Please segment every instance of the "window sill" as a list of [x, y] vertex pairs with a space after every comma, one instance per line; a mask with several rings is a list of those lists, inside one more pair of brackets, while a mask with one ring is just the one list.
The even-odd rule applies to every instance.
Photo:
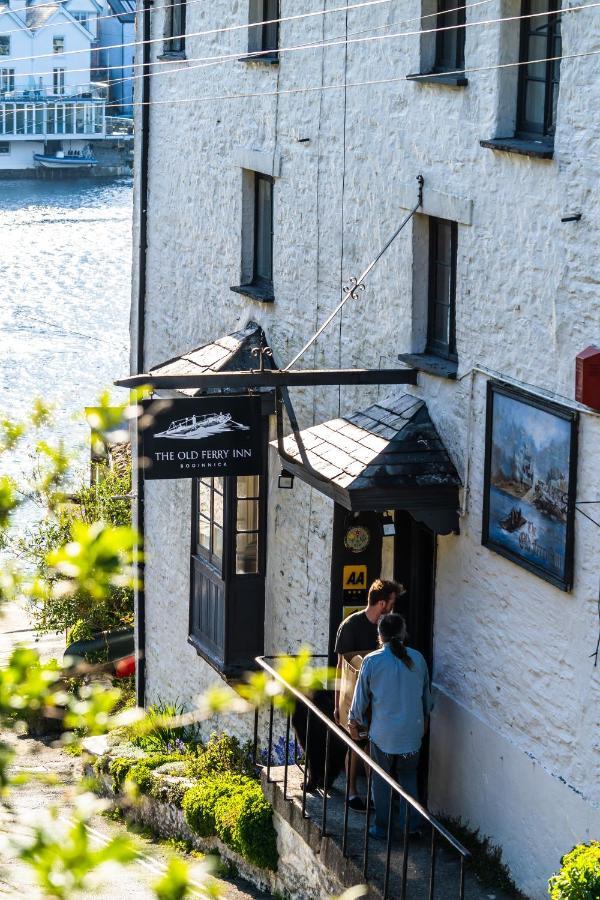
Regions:
[[398, 359], [411, 367], [428, 374], [443, 378], [450, 380], [456, 380], [458, 367], [457, 361], [446, 359], [430, 353], [420, 353], [416, 354], [399, 354]]
[[265, 52], [251, 53], [238, 58], [238, 61], [243, 62], [261, 63], [272, 66], [279, 64], [279, 56], [278, 52]]
[[223, 661], [212, 655], [208, 649], [202, 644], [201, 640], [193, 635], [189, 635], [187, 641], [194, 649], [199, 657], [201, 657], [226, 683], [236, 683], [240, 681], [247, 670], [243, 670], [238, 667], [232, 666], [227, 666]]
[[407, 74], [406, 79], [417, 83], [436, 84], [452, 87], [464, 87], [468, 85], [468, 80], [464, 75], [456, 74], [452, 74], [429, 72], [431, 73], [419, 73]]
[[185, 51], [166, 51], [164, 52], [156, 58], [160, 61], [167, 61], [171, 60], [176, 61], [187, 60], [186, 56]]
[[238, 286], [231, 286], [230, 290], [234, 292], [250, 298], [250, 299], [266, 303], [272, 303], [275, 299], [272, 287], [263, 286], [249, 283]]
[[554, 148], [553, 144], [539, 140], [513, 137], [511, 138], [496, 138], [488, 140], [479, 140], [482, 147], [498, 151], [518, 154], [534, 158], [547, 159], [552, 159], [554, 154]]

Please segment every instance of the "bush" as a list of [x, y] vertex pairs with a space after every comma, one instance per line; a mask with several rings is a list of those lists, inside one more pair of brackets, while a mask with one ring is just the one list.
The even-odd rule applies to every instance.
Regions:
[[[73, 496], [71, 502], [63, 504], [55, 518], [47, 517], [35, 523], [19, 542], [18, 551], [33, 565], [39, 576], [51, 583], [57, 576], [49, 570], [46, 561], [47, 554], [66, 544], [71, 538], [71, 528], [74, 521], [82, 521], [87, 524], [101, 520], [117, 527], [131, 525], [131, 513], [130, 502], [127, 497], [131, 490], [131, 471], [121, 473], [105, 468], [105, 477], [92, 485], [82, 484]], [[90, 633], [100, 631], [133, 626], [133, 591], [128, 588], [112, 587], [106, 599], [98, 600], [87, 594], [56, 596], [51, 593], [45, 598], [31, 607], [36, 627], [40, 632], [66, 631], [86, 625]], [[87, 634], [78, 636], [88, 638]]]
[[198, 785], [188, 790], [183, 799], [183, 808], [187, 824], [201, 836], [209, 836], [216, 833], [224, 843], [259, 867], [274, 870], [277, 866], [276, 835], [272, 819], [272, 808], [263, 795], [260, 785], [256, 780], [243, 775], [220, 773], [208, 777]]
[[234, 773], [251, 776], [255, 774], [252, 756], [252, 742], [241, 744], [237, 738], [226, 734], [220, 736], [213, 732], [204, 750], [194, 759], [190, 760], [187, 767], [187, 774], [198, 779], [221, 773]]
[[143, 725], [143, 734], [134, 727], [130, 730], [130, 742], [146, 752], [165, 752], [171, 754], [185, 754], [197, 747], [197, 736], [195, 728], [187, 728], [183, 726], [173, 726], [167, 721], [179, 717], [184, 711], [183, 706], [177, 702], [170, 704], [160, 700], [158, 703], [148, 708], [146, 718]]
[[552, 900], [600, 900], [600, 841], [593, 841], [588, 844], [582, 844], [578, 845], [561, 859], [561, 871], [550, 878], [548, 886], [548, 892]]
[[94, 635], [88, 623], [81, 619], [78, 619], [72, 627], [67, 630], [66, 643], [67, 647], [76, 642], [82, 640], [89, 640], [93, 639]]
[[150, 783], [146, 777], [145, 770], [151, 772], [156, 768], [164, 764], [169, 763], [182, 758], [177, 754], [154, 754], [143, 758], [135, 757], [117, 757], [110, 762], [108, 771], [113, 780], [114, 791], [118, 792], [122, 787], [126, 778], [134, 781], [143, 793], [149, 789]]
[[216, 834], [215, 808], [218, 801], [224, 797], [230, 797], [237, 791], [241, 791], [248, 780], [242, 775], [225, 775], [208, 777], [197, 785], [189, 789], [184, 796], [182, 806], [186, 820], [190, 827], [200, 835], [206, 837]]

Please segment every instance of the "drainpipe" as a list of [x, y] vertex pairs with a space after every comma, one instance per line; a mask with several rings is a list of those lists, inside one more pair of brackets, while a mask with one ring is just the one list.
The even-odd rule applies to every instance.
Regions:
[[[147, 247], [148, 167], [149, 160], [150, 94], [151, 24], [150, 8], [152, 0], [142, 0], [141, 18], [142, 60], [141, 97], [141, 133], [138, 138], [140, 143], [139, 186], [139, 226], [136, 340], [136, 375], [145, 372], [145, 359], [144, 355]], [[146, 610], [144, 581], [145, 569], [143, 561], [137, 564], [140, 585], [135, 594], [136, 650], [136, 703], [143, 708], [145, 704], [146, 682]], [[136, 471], [136, 524], [144, 547], [144, 481], [139, 465]], [[135, 457], [138, 461], [142, 456], [140, 428], [135, 428], [136, 452]]]

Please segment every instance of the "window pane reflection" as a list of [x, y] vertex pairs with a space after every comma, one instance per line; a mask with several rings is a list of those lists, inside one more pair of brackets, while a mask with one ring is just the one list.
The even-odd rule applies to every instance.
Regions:
[[258, 534], [254, 533], [248, 534], [241, 533], [236, 536], [236, 574], [251, 574], [258, 572]]
[[237, 506], [237, 517], [236, 530], [244, 532], [258, 530], [259, 525], [258, 521], [259, 511], [257, 500], [239, 500]]
[[241, 476], [237, 478], [237, 498], [255, 498], [259, 496], [259, 475], [250, 475], [248, 476]]
[[213, 524], [213, 546], [212, 551], [214, 556], [216, 556], [219, 560], [222, 559], [223, 547], [223, 532], [222, 528], [215, 524]]
[[198, 544], [208, 550], [210, 550], [210, 521], [206, 518], [200, 516], [198, 522]]

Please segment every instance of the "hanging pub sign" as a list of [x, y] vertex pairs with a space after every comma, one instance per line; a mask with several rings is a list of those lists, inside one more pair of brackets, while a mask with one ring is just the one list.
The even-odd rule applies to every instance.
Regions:
[[138, 424], [142, 433], [143, 466], [146, 479], [171, 479], [218, 476], [259, 474], [262, 470], [261, 411], [260, 396], [225, 396], [221, 395], [191, 399], [156, 399], [143, 401], [143, 412]]

